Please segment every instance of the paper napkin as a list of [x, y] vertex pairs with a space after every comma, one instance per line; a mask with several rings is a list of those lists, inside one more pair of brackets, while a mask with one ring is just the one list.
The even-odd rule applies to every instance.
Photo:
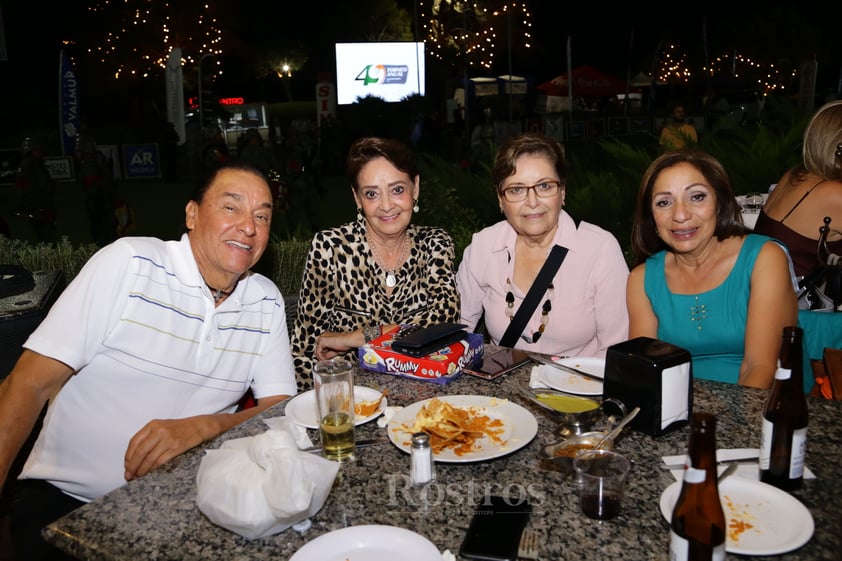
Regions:
[[197, 475], [197, 506], [212, 522], [248, 539], [262, 538], [278, 533], [308, 518], [318, 512], [324, 504], [338, 472], [339, 463], [300, 450], [291, 419], [281, 418], [276, 427], [256, 436], [227, 440], [218, 450], [207, 450], [201, 461]]
[[[733, 459], [739, 459], [748, 457], [752, 457], [756, 458], [759, 454], [759, 449], [755, 448], [744, 448], [740, 449], [717, 449], [717, 462], [726, 462]], [[744, 463], [740, 463], [732, 476], [744, 477], [748, 479], [759, 480], [759, 467], [757, 461], [748, 460]], [[687, 458], [686, 454], [661, 457], [666, 466], [679, 464], [683, 464]], [[683, 480], [684, 467], [670, 470], [677, 481]], [[813, 479], [817, 476], [805, 465], [804, 476], [805, 479]], [[720, 473], [728, 467], [726, 463], [718, 465], [718, 473]]]
[[533, 367], [530, 374], [529, 387], [535, 389], [545, 389], [551, 387], [546, 383], [546, 379], [543, 375], [544, 369], [552, 367], [544, 365], [538, 365]]
[[308, 448], [314, 445], [308, 435], [306, 427], [296, 424], [289, 416], [282, 416], [264, 419], [264, 423], [271, 429], [286, 430], [291, 432], [299, 449]]
[[402, 406], [387, 406], [384, 411], [383, 415], [382, 415], [377, 419], [377, 423], [378, 427], [383, 428], [387, 426], [389, 422], [395, 414], [403, 408]]

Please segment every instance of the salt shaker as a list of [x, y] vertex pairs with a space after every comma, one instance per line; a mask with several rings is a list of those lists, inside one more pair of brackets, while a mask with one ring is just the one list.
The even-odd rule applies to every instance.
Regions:
[[429, 434], [422, 432], [412, 434], [411, 443], [411, 454], [410, 477], [412, 485], [422, 485], [435, 480], [435, 471]]

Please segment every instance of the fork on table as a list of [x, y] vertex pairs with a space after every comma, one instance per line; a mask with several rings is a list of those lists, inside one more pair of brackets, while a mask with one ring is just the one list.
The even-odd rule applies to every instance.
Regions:
[[529, 528], [523, 530], [520, 540], [518, 550], [518, 558], [526, 560], [537, 560], [539, 552], [538, 553], [539, 537], [536, 530]]

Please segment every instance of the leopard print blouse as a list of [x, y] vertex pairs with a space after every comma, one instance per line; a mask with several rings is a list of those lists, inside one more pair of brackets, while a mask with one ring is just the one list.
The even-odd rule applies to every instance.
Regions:
[[[359, 220], [319, 232], [313, 238], [304, 270], [296, 317], [290, 338], [299, 392], [312, 388], [312, 370], [315, 360], [314, 353], [317, 337], [324, 332], [351, 332], [371, 322], [382, 324], [397, 324], [416, 323], [423, 326], [441, 322], [455, 322], [459, 320], [460, 301], [455, 282], [455, 247], [449, 234], [437, 227], [409, 225], [408, 234], [412, 243], [409, 257], [395, 274], [399, 281], [388, 298], [385, 291], [385, 271], [375, 262], [366, 238], [364, 220]], [[347, 359], [357, 363], [356, 349], [345, 354]]]

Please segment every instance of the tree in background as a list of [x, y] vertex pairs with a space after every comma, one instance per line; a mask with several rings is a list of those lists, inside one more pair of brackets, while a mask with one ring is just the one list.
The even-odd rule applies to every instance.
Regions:
[[84, 28], [77, 31], [86, 35], [77, 39], [84, 49], [84, 56], [104, 68], [103, 74], [119, 79], [143, 79], [161, 76], [168, 56], [173, 47], [181, 47], [185, 65], [197, 64], [202, 54], [221, 54], [223, 50], [223, 23], [228, 15], [223, 9], [226, 4], [194, 0], [183, 0], [177, 3], [163, 2], [151, 2], [147, 0], [125, 0], [117, 3], [106, 0], [100, 0], [88, 6]]
[[516, 52], [521, 53], [532, 46], [531, 14], [525, 2], [458, 0], [418, 0], [419, 22], [423, 29], [423, 39], [427, 42], [430, 54], [436, 58], [457, 67], [463, 66], [475, 70], [489, 71], [493, 68], [506, 69], [507, 57]]

